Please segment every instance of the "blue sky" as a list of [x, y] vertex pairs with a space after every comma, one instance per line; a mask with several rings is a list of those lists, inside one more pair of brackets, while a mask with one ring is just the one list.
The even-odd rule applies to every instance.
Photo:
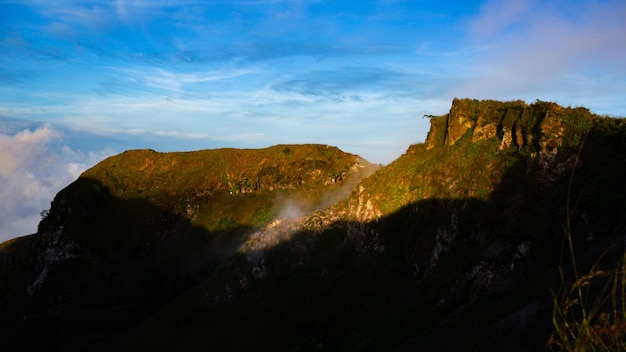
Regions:
[[76, 0], [0, 0], [0, 145], [0, 183], [9, 186], [0, 191], [0, 240], [35, 232], [40, 210], [48, 208], [53, 195], [102, 158], [128, 149], [151, 148], [160, 151], [190, 150], [225, 147], [254, 148], [286, 143], [320, 143], [334, 145], [378, 163], [391, 163], [411, 144], [423, 141], [430, 125], [424, 114], [446, 114], [454, 97], [556, 101], [560, 105], [585, 106], [599, 114], [626, 116], [626, 2], [620, 0], [391, 1], [243, 0], [239, 1], [155, 0], [86, 1]]

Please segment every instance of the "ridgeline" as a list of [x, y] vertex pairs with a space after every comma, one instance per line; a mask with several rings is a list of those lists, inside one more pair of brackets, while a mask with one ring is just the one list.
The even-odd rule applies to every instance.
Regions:
[[266, 349], [292, 351], [516, 350], [525, 351], [626, 347], [626, 307], [624, 303], [626, 228], [626, 125], [622, 119], [599, 116], [584, 108], [563, 107], [547, 102], [454, 100], [448, 115], [430, 116], [431, 128], [425, 143], [413, 145], [393, 163], [382, 167], [333, 147], [318, 145], [283, 145], [257, 150], [222, 149], [180, 153], [159, 153], [149, 150], [128, 151], [100, 162], [58, 194], [36, 233], [0, 245], [0, 343], [15, 350], [229, 350]]

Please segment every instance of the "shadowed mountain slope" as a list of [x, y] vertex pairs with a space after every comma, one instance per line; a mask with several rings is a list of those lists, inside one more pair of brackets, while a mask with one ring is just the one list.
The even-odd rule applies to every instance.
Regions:
[[[92, 169], [56, 197], [49, 216], [41, 222], [38, 234], [2, 245], [2, 279], [16, 283], [2, 290], [2, 309], [13, 312], [3, 320], [2, 340], [17, 345], [35, 331], [64, 350], [245, 350], [253, 348], [296, 351], [463, 350], [524, 351], [573, 349], [563, 331], [580, 325], [581, 317], [589, 317], [586, 329], [566, 331], [588, 346], [621, 346], [624, 334], [623, 281], [618, 280], [626, 245], [626, 159], [626, 125], [622, 120], [598, 116], [583, 108], [567, 108], [545, 102], [526, 103], [454, 99], [449, 115], [431, 116], [431, 130], [425, 143], [413, 145], [397, 160], [363, 179], [374, 167], [352, 155], [321, 146], [280, 146], [253, 152], [225, 150], [163, 155], [150, 151], [129, 152], [107, 160]], [[198, 166], [184, 157], [197, 153], [212, 161]]]
[[[185, 153], [159, 153], [148, 150], [129, 151], [105, 160], [89, 170], [55, 197], [48, 215], [39, 225], [38, 233], [4, 244], [0, 254], [3, 265], [0, 271], [0, 281], [12, 283], [0, 291], [2, 335], [17, 346], [24, 342], [26, 347], [58, 346], [63, 349], [76, 345], [87, 346], [90, 341], [123, 329], [152, 313], [214, 272], [221, 262], [235, 253], [249, 235], [279, 216], [294, 216], [321, 209], [346, 197], [354, 186], [378, 167], [356, 156], [345, 153], [334, 147], [318, 145], [285, 145], [257, 150], [220, 149]], [[39, 331], [41, 339], [28, 339], [33, 330]], [[39, 342], [42, 346], [28, 346]]]

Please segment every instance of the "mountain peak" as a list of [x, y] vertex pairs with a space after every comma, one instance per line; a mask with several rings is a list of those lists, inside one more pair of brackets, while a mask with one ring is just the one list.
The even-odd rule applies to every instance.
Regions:
[[512, 147], [529, 151], [545, 151], [556, 147], [577, 145], [580, 141], [580, 137], [585, 134], [599, 117], [583, 107], [565, 108], [550, 102], [537, 101], [529, 105], [520, 100], [508, 102], [488, 100], [462, 99], [454, 98], [449, 114], [431, 117], [431, 127], [425, 143], [427, 149], [444, 146], [454, 146], [463, 136], [468, 136], [472, 143], [496, 137], [500, 139], [499, 150]]

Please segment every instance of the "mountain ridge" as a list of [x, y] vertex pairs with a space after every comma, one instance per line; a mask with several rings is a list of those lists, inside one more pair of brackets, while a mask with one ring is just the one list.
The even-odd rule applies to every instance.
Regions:
[[[431, 128], [425, 143], [415, 144], [391, 164], [378, 168], [356, 156], [323, 145], [279, 146], [254, 151], [220, 150], [173, 154], [144, 150], [127, 152], [107, 160], [83, 174], [76, 184], [57, 194], [47, 218], [40, 223], [38, 234], [2, 245], [2, 266], [0, 278], [16, 284], [0, 293], [2, 309], [13, 313], [2, 319], [4, 341], [17, 345], [35, 326], [61, 350], [95, 348], [182, 350], [268, 348], [292, 350], [403, 350], [419, 348], [433, 350], [509, 350], [512, 344], [520, 350], [557, 349], [568, 341], [555, 339], [552, 313], [563, 297], [557, 295], [569, 286], [557, 273], [571, 277], [573, 269], [561, 245], [569, 228], [578, 270], [583, 273], [596, 263], [608, 272], [619, 265], [625, 246], [624, 188], [626, 131], [623, 120], [596, 115], [583, 108], [561, 107], [554, 103], [455, 99], [448, 115], [430, 116]], [[73, 335], [65, 326], [86, 321], [88, 317], [100, 317], [102, 322]], [[86, 284], [80, 290], [73, 282], [82, 278]], [[41, 274], [51, 275], [34, 287]], [[223, 164], [236, 159], [236, 169]], [[38, 252], [39, 264], [28, 257]], [[117, 325], [125, 317], [130, 323]], [[326, 190], [337, 196], [323, 196]]]

